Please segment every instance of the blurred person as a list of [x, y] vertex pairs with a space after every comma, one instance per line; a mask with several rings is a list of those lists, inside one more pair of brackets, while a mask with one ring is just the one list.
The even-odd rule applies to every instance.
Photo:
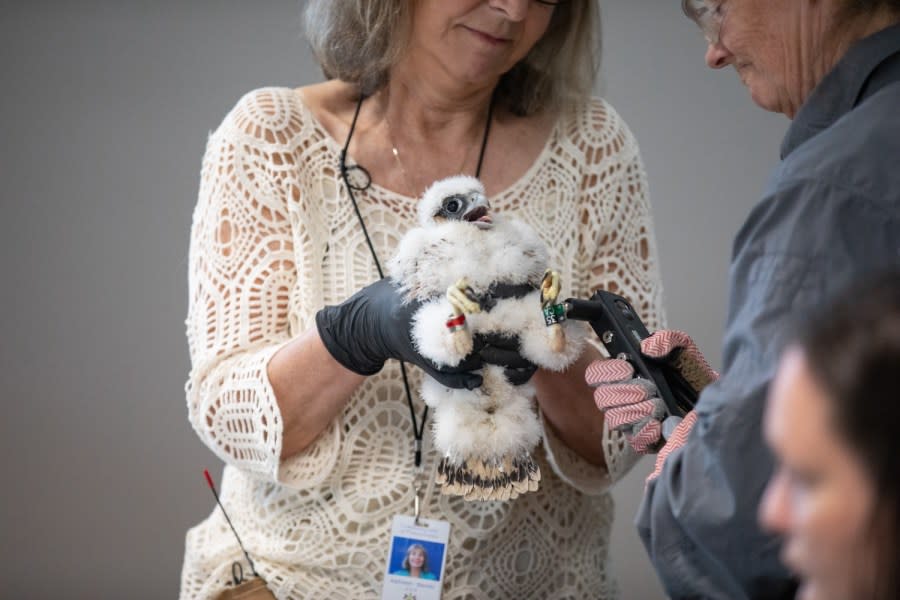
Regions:
[[896, 401], [900, 387], [900, 269], [849, 287], [805, 326], [803, 333], [785, 350], [769, 394], [764, 420], [764, 434], [776, 457], [776, 468], [764, 494], [758, 515], [763, 527], [785, 538], [782, 554], [785, 563], [803, 581], [798, 598], [805, 600], [893, 600], [900, 597], [900, 474], [896, 459], [896, 425], [900, 420], [900, 402]]
[[638, 531], [670, 598], [792, 598], [797, 584], [794, 575], [779, 561], [779, 539], [759, 526], [755, 513], [774, 460], [762, 437], [762, 414], [767, 391], [793, 319], [814, 309], [842, 285], [868, 271], [900, 263], [900, 168], [900, 0], [683, 0], [684, 12], [698, 24], [707, 39], [706, 63], [711, 69], [734, 68], [755, 104], [793, 119], [781, 147], [781, 159], [763, 196], [736, 235], [729, 274], [729, 300], [721, 376], [712, 369], [687, 333], [670, 330], [658, 331], [641, 344], [646, 355], [673, 361], [700, 395], [696, 407], [680, 422], [668, 415], [654, 388], [635, 378], [629, 364], [619, 360], [596, 362], [586, 370], [586, 380], [595, 387], [595, 403], [605, 413], [608, 427], [624, 431], [638, 452], [659, 452], [637, 518]]

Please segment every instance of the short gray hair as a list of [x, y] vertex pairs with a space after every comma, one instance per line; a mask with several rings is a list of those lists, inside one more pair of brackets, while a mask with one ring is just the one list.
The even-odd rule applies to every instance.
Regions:
[[[408, 43], [415, 0], [308, 0], [304, 18], [307, 39], [325, 76], [355, 84], [363, 95], [369, 95], [386, 84], [390, 70], [402, 54]], [[527, 115], [546, 108], [558, 108], [570, 103], [583, 101], [590, 96], [599, 66], [601, 50], [601, 27], [599, 7], [596, 0], [570, 0], [555, 7], [553, 16], [545, 34], [525, 57], [501, 78], [496, 91], [495, 100], [516, 114]]]

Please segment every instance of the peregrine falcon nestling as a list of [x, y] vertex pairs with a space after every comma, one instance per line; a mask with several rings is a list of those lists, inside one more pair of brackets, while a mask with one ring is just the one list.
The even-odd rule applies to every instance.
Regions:
[[[500, 334], [518, 339], [520, 354], [540, 367], [561, 371], [581, 354], [585, 335], [582, 325], [566, 320], [557, 299], [560, 278], [548, 268], [548, 251], [536, 232], [523, 222], [492, 215], [481, 181], [469, 176], [455, 176], [434, 183], [424, 194], [418, 206], [420, 226], [409, 231], [400, 242], [397, 255], [389, 262], [389, 273], [407, 297], [423, 302], [414, 317], [412, 336], [420, 353], [439, 365], [454, 366], [473, 350], [473, 334]], [[514, 387], [507, 379], [503, 367], [487, 364], [483, 370], [483, 385], [475, 390], [451, 389], [426, 376], [421, 389], [424, 401], [436, 411], [433, 426], [435, 446], [443, 455], [437, 476], [443, 493], [462, 496], [468, 500], [509, 499], [538, 488], [540, 471], [530, 454], [540, 439], [541, 429], [533, 403], [535, 391], [530, 383]]]

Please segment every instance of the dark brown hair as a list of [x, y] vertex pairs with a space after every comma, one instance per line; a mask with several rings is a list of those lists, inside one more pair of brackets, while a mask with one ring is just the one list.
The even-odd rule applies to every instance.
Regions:
[[874, 544], [874, 582], [864, 582], [872, 599], [900, 599], [900, 470], [897, 457], [900, 426], [900, 268], [875, 275], [871, 275], [847, 288], [806, 324], [798, 340], [811, 372], [827, 394], [835, 428], [861, 460], [873, 485], [876, 501], [871, 523], [871, 538]]

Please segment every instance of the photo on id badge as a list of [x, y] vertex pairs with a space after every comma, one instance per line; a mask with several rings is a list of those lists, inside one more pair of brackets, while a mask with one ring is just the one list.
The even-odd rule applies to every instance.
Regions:
[[400, 518], [394, 524], [388, 557], [382, 598], [386, 600], [439, 600], [441, 591], [441, 580], [444, 563], [448, 531], [440, 531], [442, 522], [437, 522], [430, 527]]

